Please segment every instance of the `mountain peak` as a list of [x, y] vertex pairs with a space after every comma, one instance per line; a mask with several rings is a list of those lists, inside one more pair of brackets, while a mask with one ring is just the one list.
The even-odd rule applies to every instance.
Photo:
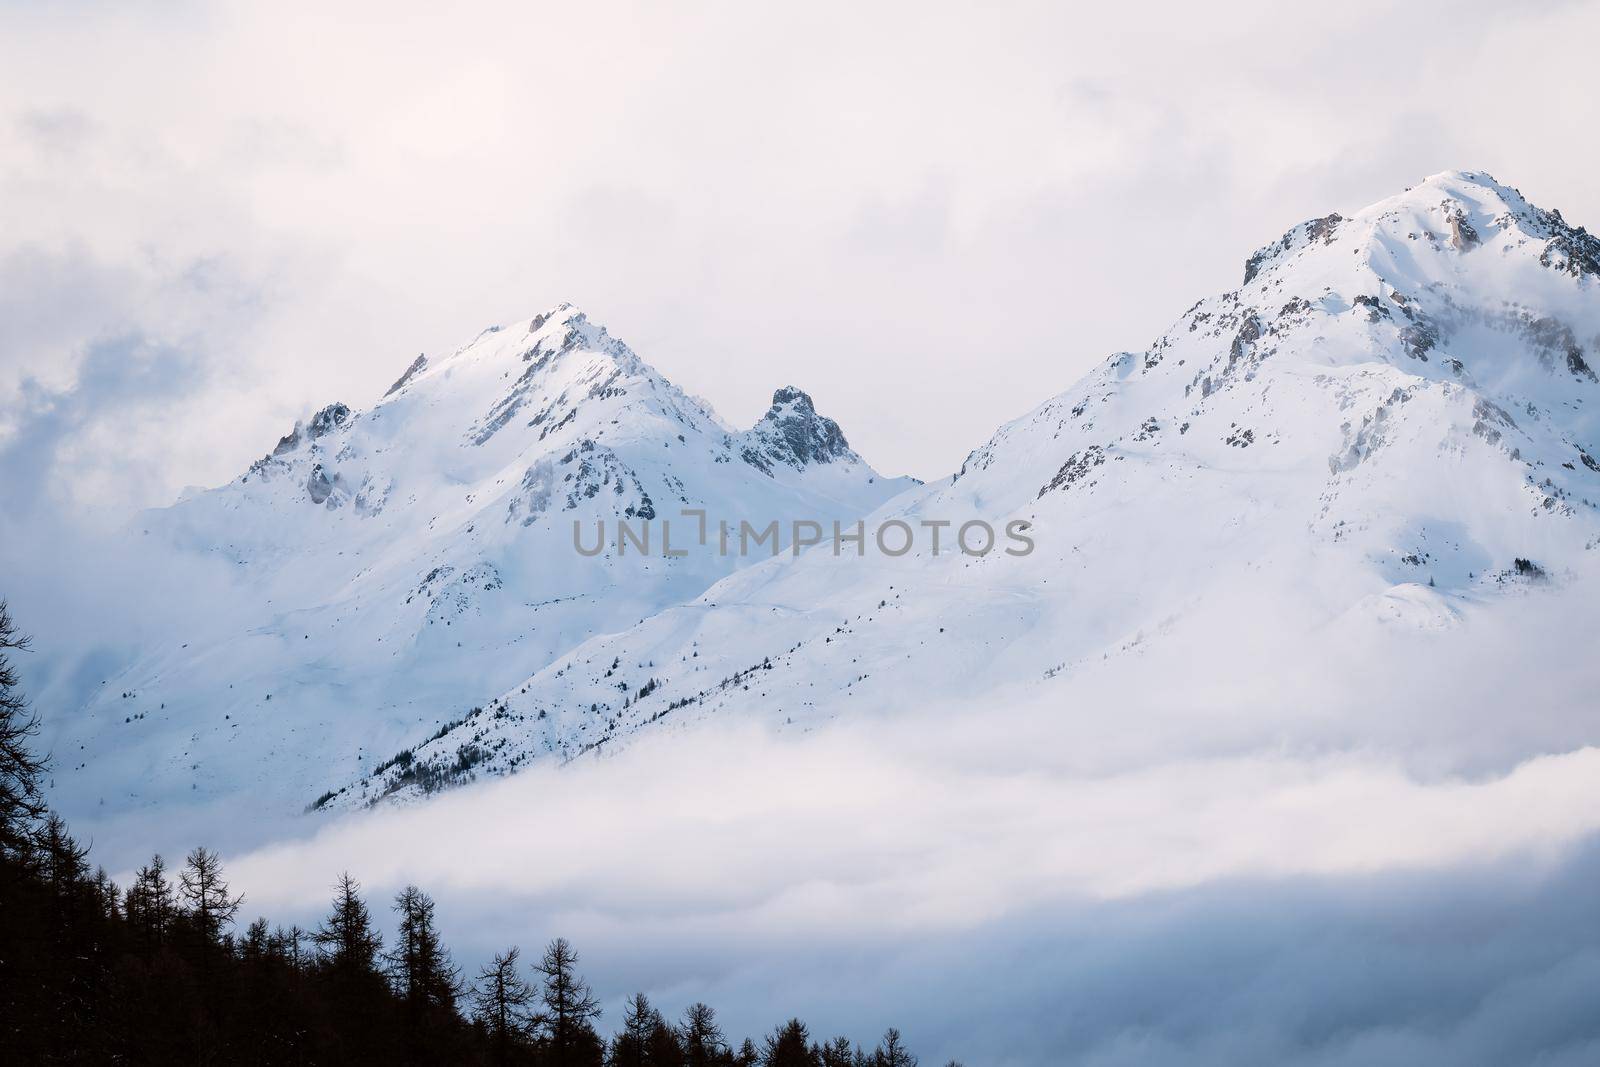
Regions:
[[1430, 175], [1422, 182], [1346, 216], [1336, 212], [1298, 224], [1247, 258], [1242, 285], [1277, 290], [1292, 286], [1309, 300], [1326, 287], [1337, 289], [1363, 281], [1349, 275], [1352, 262], [1382, 283], [1405, 291], [1465, 281], [1461, 256], [1489, 246], [1504, 266], [1468, 272], [1494, 284], [1510, 284], [1502, 275], [1520, 265], [1537, 265], [1575, 278], [1600, 277], [1600, 241], [1581, 227], [1568, 224], [1559, 211], [1537, 208], [1518, 191], [1483, 171], [1449, 170]]
[[774, 417], [774, 413], [785, 407], [793, 406], [796, 411], [814, 414], [815, 410], [811, 397], [805, 391], [793, 386], [785, 386], [774, 391], [771, 408], [766, 417], [770, 418]]
[[587, 322], [586, 314], [571, 303], [563, 301], [530, 318], [527, 332], [531, 334], [538, 333], [548, 325], [555, 324], [566, 324], [574, 321]]
[[857, 458], [836, 422], [818, 413], [810, 396], [795, 386], [785, 386], [775, 390], [770, 408], [747, 435], [749, 442], [742, 450], [742, 458], [770, 476], [774, 462], [801, 470], [810, 465]]
[[1423, 179], [1421, 185], [1448, 189], [1463, 185], [1467, 185], [1501, 194], [1516, 192], [1499, 182], [1485, 171], [1474, 171], [1458, 169], [1449, 169], [1432, 174]]

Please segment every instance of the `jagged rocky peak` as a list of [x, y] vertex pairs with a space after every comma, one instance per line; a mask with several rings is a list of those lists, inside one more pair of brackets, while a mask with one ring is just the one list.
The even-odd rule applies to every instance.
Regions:
[[529, 319], [526, 334], [534, 340], [521, 350], [521, 358], [535, 373], [562, 361], [569, 353], [580, 352], [592, 353], [604, 357], [625, 375], [656, 374], [653, 370], [622, 341], [609, 333], [605, 326], [592, 320], [585, 312], [570, 302], [561, 302]]
[[[518, 359], [525, 364], [536, 362], [541, 370], [570, 352], [586, 350], [606, 354], [628, 352], [626, 346], [610, 336], [604, 326], [592, 322], [584, 312], [569, 302], [560, 302], [531, 317], [508, 326], [497, 324], [488, 326], [442, 361], [441, 365], [485, 360], [496, 363], [509, 359]], [[432, 364], [421, 356], [389, 392], [395, 392]]]
[[546, 325], [552, 322], [566, 322], [575, 317], [586, 321], [586, 316], [571, 303], [563, 301], [543, 312], [534, 316], [529, 322], [528, 333], [533, 334], [540, 332]]
[[561, 303], [527, 321], [527, 329], [498, 330], [488, 341], [485, 334], [462, 351], [463, 357], [516, 377], [495, 396], [486, 413], [469, 431], [469, 441], [480, 446], [520, 419], [529, 430], [537, 430], [540, 441], [578, 417], [577, 408], [585, 403], [625, 397], [652, 398], [651, 402], [673, 409], [668, 415], [681, 421], [688, 417], [676, 412], [678, 391], [625, 344], [570, 303]]
[[345, 426], [352, 414], [348, 406], [340, 402], [336, 402], [327, 406], [314, 415], [309, 426], [310, 435], [314, 440]]
[[272, 456], [280, 456], [297, 449], [308, 440], [316, 440], [347, 425], [352, 415], [351, 409], [341, 402], [336, 402], [325, 407], [312, 416], [309, 423], [297, 420], [291, 433], [281, 438], [272, 452]]
[[540, 345], [567, 348], [589, 348], [600, 350], [622, 344], [611, 337], [605, 326], [592, 321], [584, 311], [572, 303], [563, 301], [532, 317], [528, 322], [527, 334], [540, 338]]
[[785, 386], [775, 391], [770, 409], [748, 434], [749, 441], [742, 451], [744, 460], [770, 475], [775, 462], [799, 469], [810, 465], [856, 458], [836, 421], [819, 414], [808, 394], [794, 386]]

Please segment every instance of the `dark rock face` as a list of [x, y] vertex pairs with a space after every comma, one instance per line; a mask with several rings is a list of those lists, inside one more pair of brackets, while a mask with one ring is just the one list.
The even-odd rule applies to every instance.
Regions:
[[1462, 210], [1458, 208], [1451, 212], [1449, 219], [1451, 231], [1451, 245], [1458, 251], [1467, 251], [1477, 246], [1480, 242], [1480, 238], [1475, 228], [1471, 226]]
[[336, 402], [325, 407], [312, 418], [309, 428], [309, 434], [312, 439], [319, 438], [344, 426], [351, 416], [351, 411], [345, 404]]
[[400, 390], [427, 366], [427, 360], [425, 355], [421, 354], [411, 363], [407, 369], [386, 391], [384, 396], [389, 396]]
[[1502, 429], [1516, 429], [1516, 423], [1506, 411], [1491, 401], [1480, 397], [1475, 402], [1473, 412], [1475, 421], [1471, 432], [1492, 445], [1498, 443], [1503, 436]]
[[1246, 317], [1231, 343], [1227, 371], [1231, 372], [1240, 361], [1246, 359], [1252, 354], [1255, 343], [1261, 339], [1261, 325], [1259, 319], [1253, 314]]
[[281, 456], [298, 448], [302, 442], [301, 426], [298, 422], [290, 434], [282, 437], [273, 450], [272, 456]]
[[801, 469], [811, 464], [832, 462], [854, 456], [843, 434], [835, 421], [817, 413], [809, 395], [795, 387], [782, 387], [774, 393], [772, 407], [750, 433], [750, 442], [741, 451], [741, 458], [771, 476], [774, 462]]
[[1551, 234], [1539, 260], [1544, 267], [1563, 271], [1575, 277], [1600, 277], [1600, 240], [1581, 227], [1572, 227], [1566, 224], [1559, 211], [1543, 212], [1540, 220]]
[[1558, 356], [1563, 360], [1566, 368], [1573, 376], [1596, 381], [1596, 375], [1585, 359], [1582, 347], [1569, 326], [1551, 317], [1544, 317], [1527, 322], [1524, 328], [1526, 337], [1538, 353], [1541, 361], [1547, 368], [1554, 368]]
[[316, 464], [308, 476], [307, 490], [313, 504], [323, 504], [331, 494], [333, 489], [332, 483], [322, 468], [321, 464]]
[[1088, 478], [1094, 469], [1103, 465], [1106, 460], [1106, 454], [1102, 446], [1092, 445], [1082, 451], [1072, 453], [1061, 467], [1051, 481], [1039, 489], [1038, 498], [1054, 490], [1068, 489]]
[[1388, 307], [1378, 297], [1364, 294], [1354, 297], [1354, 305], [1365, 308], [1368, 321], [1376, 323], [1381, 319], [1392, 317]]
[[351, 417], [351, 410], [342, 403], [334, 403], [324, 408], [313, 417], [309, 426], [297, 422], [290, 434], [282, 437], [272, 451], [271, 456], [278, 457], [297, 449], [308, 440], [314, 440], [343, 427]]
[[1398, 338], [1405, 351], [1413, 358], [1424, 362], [1428, 362], [1428, 353], [1441, 343], [1443, 334], [1438, 323], [1420, 308], [1417, 302], [1400, 292], [1393, 292], [1389, 298], [1400, 311], [1409, 324], [1399, 329]]
[[1427, 354], [1438, 342], [1439, 338], [1437, 330], [1430, 322], [1424, 321], [1410, 324], [1400, 330], [1399, 338], [1406, 351], [1414, 358], [1426, 362], [1428, 358]]

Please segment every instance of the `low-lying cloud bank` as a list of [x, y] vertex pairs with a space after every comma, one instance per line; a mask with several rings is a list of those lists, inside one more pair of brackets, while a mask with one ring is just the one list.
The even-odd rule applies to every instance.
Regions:
[[902, 1026], [931, 1061], [954, 1055], [972, 1063], [1422, 1063], [1589, 1062], [1600, 1047], [1600, 926], [1591, 899], [1600, 861], [1600, 748], [1534, 757], [1495, 777], [1416, 779], [1397, 762], [1369, 752], [1303, 756], [1279, 752], [1171, 760], [1135, 770], [1094, 773], [1038, 764], [1002, 771], [906, 735], [916, 724], [898, 718], [788, 738], [741, 728], [705, 729], [647, 740], [606, 759], [533, 770], [416, 805], [343, 818], [309, 837], [234, 858], [230, 869], [252, 912], [308, 924], [322, 912], [332, 877], [348, 867], [378, 900], [413, 880], [438, 896], [445, 931], [465, 963], [512, 942], [531, 946], [559, 933], [574, 939], [611, 1006], [637, 986], [672, 1008], [702, 998], [722, 1007], [734, 1029], [756, 1031], [795, 1011], [824, 1031], [866, 1037], [888, 1023]]

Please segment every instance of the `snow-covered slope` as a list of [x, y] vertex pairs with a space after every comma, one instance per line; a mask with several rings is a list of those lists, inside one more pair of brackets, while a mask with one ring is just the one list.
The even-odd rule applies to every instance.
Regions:
[[[801, 390], [785, 386], [754, 428], [736, 432], [572, 306], [562, 305], [529, 320], [490, 330], [444, 359], [418, 358], [370, 410], [331, 404], [304, 420], [235, 481], [140, 517], [133, 532], [150, 543], [228, 562], [235, 573], [233, 625], [181, 634], [107, 680], [100, 697], [59, 723], [57, 788], [80, 804], [126, 807], [249, 795], [261, 810], [302, 809], [325, 783], [361, 773], [371, 762], [483, 704], [586, 639], [630, 626], [671, 604], [693, 597], [747, 560], [699, 548], [671, 558], [617, 548], [619, 519], [642, 531], [691, 509], [751, 522], [850, 519], [917, 483], [877, 476]], [[574, 549], [574, 523], [591, 547], [603, 522], [608, 549], [591, 557]], [[681, 520], [674, 539], [688, 545], [693, 523]]]
[[[1307, 650], [1349, 639], [1411, 648], [1417, 634], [1454, 634], [1506, 601], [1587, 577], [1600, 536], [1600, 241], [1482, 174], [1449, 171], [1359, 213], [1307, 221], [1248, 258], [1241, 288], [1199, 301], [1145, 351], [1116, 354], [1075, 387], [1001, 429], [952, 478], [889, 502], [867, 522], [950, 522], [939, 554], [925, 532], [908, 556], [835, 554], [828, 544], [748, 568], [623, 632], [595, 637], [560, 656], [433, 739], [393, 752], [380, 770], [346, 780], [328, 806], [356, 806], [546, 759], [604, 750], [645, 727], [666, 728], [717, 714], [755, 716], [796, 728], [867, 710], [912, 709], [933, 699], [968, 701], [976, 714], [1004, 699], [1047, 703], [1059, 678], [1160, 646], [1176, 675], [1150, 684], [1179, 693], [1185, 673], [1252, 672], [1272, 678], [1275, 666], [1228, 650], [1255, 630]], [[951, 531], [971, 519], [1031, 521], [1034, 552], [970, 554], [951, 548]], [[1379, 717], [1404, 695], [1374, 691], [1369, 702]]]

